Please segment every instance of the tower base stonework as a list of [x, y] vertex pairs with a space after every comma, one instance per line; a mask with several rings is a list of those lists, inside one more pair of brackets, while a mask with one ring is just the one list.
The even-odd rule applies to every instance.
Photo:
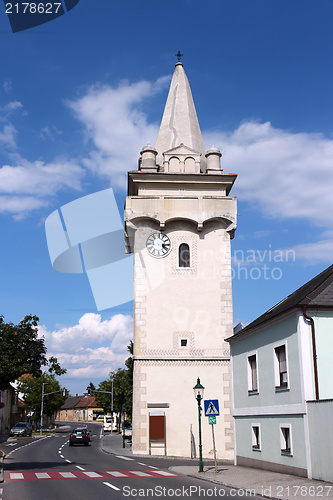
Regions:
[[[233, 460], [233, 439], [231, 409], [230, 365], [229, 360], [182, 360], [136, 360], [134, 364], [134, 381], [135, 386], [133, 404], [133, 434], [132, 447], [133, 453], [144, 454], [152, 454], [196, 458], [198, 454], [198, 410], [192, 387], [195, 385], [198, 375], [206, 388], [205, 399], [219, 399], [220, 415], [216, 417], [216, 424], [214, 428], [217, 458]], [[164, 443], [150, 443], [149, 415], [164, 414], [166, 427], [166, 441], [164, 450]], [[214, 459], [211, 427], [203, 412], [202, 422], [203, 457], [207, 459]]]

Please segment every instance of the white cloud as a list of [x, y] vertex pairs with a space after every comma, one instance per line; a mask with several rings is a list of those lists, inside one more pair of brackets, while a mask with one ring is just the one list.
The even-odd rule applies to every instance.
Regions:
[[18, 166], [5, 165], [0, 168], [0, 213], [8, 213], [12, 214], [17, 218], [22, 218], [28, 213], [41, 207], [48, 205], [50, 197], [61, 189], [69, 188], [79, 191], [81, 188], [81, 179], [85, 171], [78, 164], [73, 161], [62, 159], [58, 159], [47, 164], [38, 161], [34, 162], [28, 162], [27, 160], [21, 159]]
[[108, 320], [102, 321], [100, 314], [88, 313], [81, 317], [77, 325], [61, 328], [51, 332], [41, 325], [39, 328], [39, 336], [45, 338], [45, 343], [48, 350], [48, 355], [55, 355], [62, 366], [68, 370], [66, 377], [98, 377], [102, 378], [107, 376], [110, 371], [123, 366], [125, 360], [130, 356], [127, 347], [133, 335], [133, 317], [120, 314], [113, 316]]
[[4, 80], [3, 84], [3, 88], [6, 93], [10, 93], [12, 90], [12, 81], [8, 78]]
[[327, 239], [312, 243], [302, 244], [294, 246], [292, 250], [294, 251], [296, 256], [296, 260], [303, 260], [306, 264], [315, 265], [321, 263], [331, 265], [333, 261], [333, 239]]
[[7, 124], [3, 126], [3, 131], [0, 131], [0, 146], [1, 146], [5, 148], [14, 149], [16, 148], [16, 141], [15, 137], [17, 133], [16, 129], [15, 128], [12, 124]]
[[268, 122], [263, 124], [255, 122], [248, 122], [242, 124], [238, 129], [230, 133], [218, 132], [209, 132], [205, 134], [206, 145], [216, 144], [223, 152], [222, 166], [225, 172], [237, 172], [238, 176], [233, 193], [239, 195], [240, 199], [257, 205], [262, 213], [272, 217], [286, 219], [294, 217], [307, 219], [312, 225], [332, 227], [333, 199], [332, 193], [333, 177], [333, 140], [328, 138], [321, 134], [307, 133], [295, 133], [275, 128]]
[[93, 143], [93, 147], [84, 162], [85, 166], [94, 172], [111, 180], [112, 186], [124, 188], [127, 171], [136, 169], [140, 150], [149, 142], [154, 142], [159, 128], [156, 124], [150, 124], [145, 113], [141, 111], [141, 104], [144, 99], [160, 91], [169, 82], [169, 77], [163, 77], [154, 82], [143, 81], [132, 84], [125, 82], [114, 88], [110, 86], [97, 87], [99, 86], [90, 87], [84, 96], [74, 101], [67, 101], [67, 105], [74, 111], [75, 115], [84, 125], [86, 137]]
[[4, 165], [0, 170], [0, 193], [13, 194], [33, 194], [37, 197], [43, 197], [48, 196], [58, 190], [65, 188], [71, 188], [77, 190], [81, 189], [81, 183], [82, 169], [76, 162], [63, 159], [58, 159], [53, 162], [46, 164], [42, 162], [38, 161], [32, 163], [25, 160], [20, 160], [20, 165], [14, 166]]

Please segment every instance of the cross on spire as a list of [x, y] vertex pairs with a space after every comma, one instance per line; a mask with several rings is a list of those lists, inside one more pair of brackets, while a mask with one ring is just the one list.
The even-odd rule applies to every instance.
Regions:
[[183, 53], [182, 55], [178, 49], [178, 53], [174, 55], [178, 58], [178, 62], [181, 62], [181, 58], [183, 55]]

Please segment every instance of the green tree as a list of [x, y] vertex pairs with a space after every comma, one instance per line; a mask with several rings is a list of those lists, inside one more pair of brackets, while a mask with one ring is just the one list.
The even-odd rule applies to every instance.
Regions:
[[34, 411], [33, 420], [39, 423], [41, 413], [42, 391], [42, 387], [44, 382], [44, 394], [51, 393], [52, 391], [53, 394], [44, 395], [43, 404], [43, 414], [50, 417], [63, 405], [66, 399], [59, 383], [54, 374], [45, 372], [36, 377], [32, 375], [24, 375], [18, 382], [18, 391], [23, 394], [24, 406], [27, 411]]
[[46, 356], [46, 348], [44, 338], [38, 338], [38, 324], [39, 318], [36, 316], [28, 315], [17, 325], [10, 323], [5, 323], [4, 317], [0, 315], [0, 344], [1, 348], [0, 365], [0, 390], [4, 390], [13, 382], [23, 375], [28, 374], [35, 376], [41, 376], [41, 367], [49, 365], [49, 370], [57, 375], [65, 374], [65, 370], [61, 368], [56, 358], [52, 357], [48, 360]]
[[[101, 382], [98, 387], [98, 390], [112, 392], [112, 380], [113, 382], [113, 410], [120, 416], [122, 409], [124, 403], [126, 407], [126, 414], [128, 419], [131, 420], [132, 410], [133, 375], [133, 357], [131, 356], [125, 361], [126, 368], [118, 368], [117, 370], [110, 372], [108, 379]], [[110, 411], [111, 405], [111, 395], [96, 392], [94, 393], [96, 400], [100, 406], [102, 406], [105, 412]], [[133, 354], [133, 342], [131, 341], [127, 348], [130, 353]], [[120, 422], [119, 417], [117, 422]]]
[[87, 390], [88, 396], [93, 396], [95, 395], [94, 392], [96, 389], [95, 385], [91, 382], [90, 382], [86, 389]]

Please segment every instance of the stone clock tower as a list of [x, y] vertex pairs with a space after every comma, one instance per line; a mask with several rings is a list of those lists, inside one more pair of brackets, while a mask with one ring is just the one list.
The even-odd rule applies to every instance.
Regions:
[[[134, 253], [134, 376], [133, 399], [133, 452], [143, 454], [161, 454], [194, 457], [198, 455], [198, 410], [193, 390], [198, 377], [205, 388], [204, 399], [218, 399], [220, 411], [214, 427], [217, 453], [218, 458], [233, 458], [229, 345], [223, 340], [233, 334], [230, 241], [236, 228], [236, 198], [228, 196], [237, 175], [223, 172], [220, 165], [221, 153], [214, 147], [205, 152], [203, 141], [189, 84], [182, 63], [176, 64], [155, 148], [149, 144], [142, 149], [138, 170], [128, 173], [128, 193], [125, 206], [125, 236], [127, 252]], [[213, 458], [211, 429], [203, 413], [202, 420], [203, 457]]]

